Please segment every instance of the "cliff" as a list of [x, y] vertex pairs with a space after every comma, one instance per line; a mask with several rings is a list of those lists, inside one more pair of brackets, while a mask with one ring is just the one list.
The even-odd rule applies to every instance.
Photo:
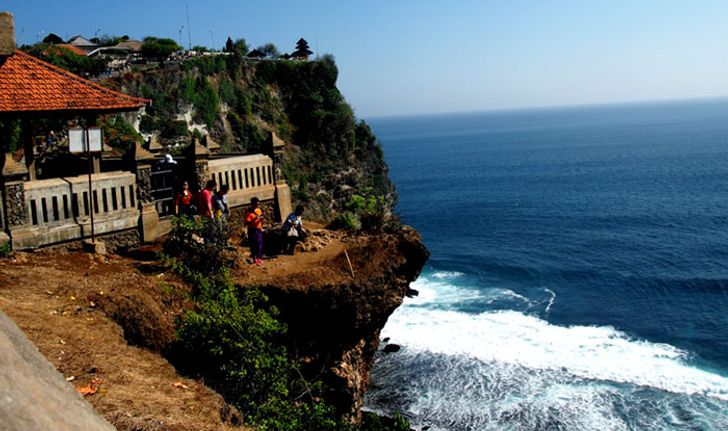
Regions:
[[[95, 385], [99, 392], [86, 398], [107, 420], [120, 430], [155, 429], [193, 430], [214, 429], [238, 429], [242, 426], [240, 414], [202, 381], [180, 375], [165, 358], [174, 342], [179, 320], [192, 306], [189, 287], [156, 260], [156, 245], [131, 252], [128, 256], [98, 257], [79, 252], [51, 251], [16, 253], [13, 257], [0, 260], [0, 306], [19, 326], [53, 365], [75, 386]], [[303, 374], [324, 381], [324, 399], [353, 421], [358, 419], [381, 329], [391, 313], [402, 301], [408, 285], [418, 274], [429, 254], [415, 231], [405, 228], [376, 236], [352, 235], [324, 230], [316, 231], [309, 242], [308, 251], [267, 261], [264, 268], [237, 267], [234, 273], [235, 281], [242, 287], [260, 286], [282, 312], [279, 317], [289, 328], [281, 341], [297, 359]], [[352, 264], [350, 270], [344, 249]]]
[[[355, 118], [353, 111], [337, 88], [338, 69], [332, 56], [313, 61], [264, 60], [254, 61], [230, 55], [218, 55], [184, 60], [180, 62], [138, 68], [102, 83], [121, 91], [153, 100], [152, 104], [135, 124], [145, 137], [155, 135], [164, 146], [188, 142], [189, 135], [208, 136], [221, 145], [224, 152], [261, 152], [270, 132], [274, 132], [286, 143], [283, 172], [291, 188], [295, 203], [305, 203], [308, 208], [308, 216], [326, 219], [334, 214], [352, 194], [367, 191], [385, 197], [390, 207], [396, 202], [396, 194], [389, 178], [381, 147], [367, 124]], [[107, 135], [123, 135], [128, 128], [115, 122], [113, 127], [107, 127]], [[126, 133], [125, 139], [109, 139], [112, 145], [129, 146], [124, 142], [134, 133]]]
[[409, 285], [419, 274], [429, 255], [418, 234], [412, 229], [404, 228], [396, 232], [372, 236], [345, 237], [328, 243], [318, 256], [314, 253], [303, 254], [289, 261], [277, 263], [264, 274], [247, 274], [239, 278], [240, 282], [262, 289], [281, 313], [279, 319], [287, 324], [288, 330], [284, 341], [303, 366], [302, 370], [308, 378], [321, 378], [324, 383], [324, 399], [336, 408], [338, 413], [358, 422], [362, 418], [360, 410], [369, 381], [369, 374], [379, 343], [379, 334], [391, 313], [401, 304]]

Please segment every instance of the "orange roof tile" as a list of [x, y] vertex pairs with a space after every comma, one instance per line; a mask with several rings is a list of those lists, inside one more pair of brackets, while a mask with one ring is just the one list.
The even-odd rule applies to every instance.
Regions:
[[114, 112], [137, 110], [151, 101], [123, 94], [97, 84], [34, 57], [17, 49], [13, 55], [0, 60], [0, 113], [18, 112], [73, 111]]

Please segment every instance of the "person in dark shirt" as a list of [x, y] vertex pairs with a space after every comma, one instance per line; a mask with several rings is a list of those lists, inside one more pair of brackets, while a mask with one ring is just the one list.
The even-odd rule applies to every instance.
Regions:
[[230, 213], [227, 198], [227, 194], [229, 190], [228, 185], [222, 185], [219, 191], [214, 195], [213, 200], [213, 206], [215, 218], [222, 220], [226, 220]]

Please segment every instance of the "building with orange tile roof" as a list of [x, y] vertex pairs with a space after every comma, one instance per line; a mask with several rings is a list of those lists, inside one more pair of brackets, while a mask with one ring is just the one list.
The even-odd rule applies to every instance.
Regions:
[[137, 110], [148, 104], [149, 100], [130, 96], [107, 88], [43, 61], [16, 49], [11, 56], [0, 58], [0, 114], [42, 112], [94, 113], [99, 114]]

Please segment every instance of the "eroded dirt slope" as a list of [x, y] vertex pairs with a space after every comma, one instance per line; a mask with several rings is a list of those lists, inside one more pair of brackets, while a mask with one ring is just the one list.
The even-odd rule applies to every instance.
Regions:
[[[174, 335], [174, 320], [185, 305], [179, 290], [185, 288], [156, 266], [117, 256], [102, 258], [79, 252], [46, 252], [18, 253], [14, 257], [0, 260], [0, 308], [10, 316], [44, 355], [66, 378], [79, 388], [92, 388], [97, 392], [85, 398], [119, 430], [226, 430], [239, 429], [239, 416], [220, 396], [199, 382], [181, 377], [171, 365], [154, 350], [163, 347]], [[130, 346], [118, 321], [123, 322], [128, 329], [126, 337], [148, 347]]]

